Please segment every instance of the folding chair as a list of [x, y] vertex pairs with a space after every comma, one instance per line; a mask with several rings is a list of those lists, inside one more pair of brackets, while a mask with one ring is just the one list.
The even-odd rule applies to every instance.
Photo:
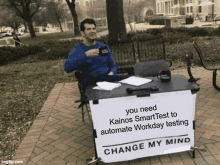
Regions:
[[108, 41], [107, 45], [108, 45], [111, 51], [112, 56], [114, 59], [117, 65], [118, 73], [121, 74], [128, 73], [129, 75], [133, 75], [134, 73], [134, 66], [136, 62], [135, 51], [134, 44], [132, 40], [133, 39], [126, 38], [128, 39], [124, 39], [117, 41]]
[[220, 91], [220, 87], [218, 86], [216, 80], [217, 82], [217, 71], [220, 70], [220, 62], [216, 61], [212, 62], [207, 61], [206, 57], [202, 54], [202, 52], [200, 48], [196, 42], [194, 42], [193, 45], [197, 52], [201, 61], [203, 67], [208, 70], [213, 70], [213, 76], [212, 83], [215, 89], [219, 91]]
[[135, 64], [134, 69], [134, 75], [136, 75], [144, 77], [157, 76], [158, 73], [162, 70], [169, 70], [170, 63], [168, 62], [170, 61], [162, 60], [156, 60], [152, 61], [149, 61], [137, 64]]
[[86, 99], [85, 94], [85, 90], [84, 92], [82, 88], [81, 81], [82, 73], [78, 71], [75, 71], [75, 76], [78, 82], [78, 87], [80, 94], [80, 99], [73, 102], [75, 103], [79, 103], [80, 101], [80, 106], [79, 104], [78, 109], [81, 108], [82, 118], [83, 123], [84, 121], [84, 114], [85, 114], [84, 110], [84, 106], [86, 106], [86, 110], [88, 114], [90, 121], [92, 122], [91, 118], [89, 113], [90, 109], [87, 104], [89, 104], [89, 103]]

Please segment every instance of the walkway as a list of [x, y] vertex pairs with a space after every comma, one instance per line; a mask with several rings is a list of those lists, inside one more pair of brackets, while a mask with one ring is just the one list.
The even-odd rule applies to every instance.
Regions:
[[[94, 151], [92, 139], [92, 130], [87, 117], [84, 124], [81, 120], [80, 110], [77, 108], [78, 104], [74, 104], [74, 100], [79, 99], [79, 93], [77, 87], [77, 82], [72, 83], [64, 83], [56, 84], [47, 99], [33, 124], [17, 150], [12, 160], [23, 161], [23, 165], [84, 165], [86, 159], [94, 156]], [[207, 152], [200, 151], [196, 151], [196, 157], [194, 160], [189, 154], [189, 152], [185, 152], [139, 159], [140, 160], [125, 162], [108, 164], [111, 165], [172, 165], [206, 165], [204, 164], [215, 165], [220, 164], [220, 105], [219, 101], [220, 95], [220, 91], [215, 90], [212, 85], [212, 72], [199, 67], [192, 70], [193, 74], [202, 79], [198, 82], [201, 84], [201, 89], [198, 93], [196, 107], [196, 134], [195, 138], [197, 146], [201, 148], [207, 148]], [[173, 70], [171, 74], [181, 74], [188, 77], [186, 69]], [[220, 81], [220, 76], [217, 77]], [[103, 162], [98, 165], [104, 164]]]

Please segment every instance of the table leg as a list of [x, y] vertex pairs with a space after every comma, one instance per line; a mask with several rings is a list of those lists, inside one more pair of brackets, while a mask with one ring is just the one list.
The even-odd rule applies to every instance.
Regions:
[[87, 103], [85, 103], [87, 114], [88, 112], [88, 116], [92, 126], [93, 134], [93, 139], [95, 154], [95, 160], [93, 161], [96, 161], [96, 165], [98, 165], [98, 159], [96, 147], [95, 138], [97, 138], [96, 130], [94, 129], [92, 120], [90, 116]]
[[193, 149], [192, 154], [193, 154], [193, 158], [195, 158], [195, 149]]
[[220, 87], [217, 86], [216, 81], [217, 74], [217, 70], [214, 70], [213, 73], [213, 85], [215, 89], [220, 91]]

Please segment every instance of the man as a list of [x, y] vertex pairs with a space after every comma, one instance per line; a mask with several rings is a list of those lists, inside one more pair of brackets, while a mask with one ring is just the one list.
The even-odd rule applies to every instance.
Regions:
[[70, 52], [68, 56], [64, 65], [64, 69], [67, 73], [70, 72], [77, 70], [82, 72], [81, 85], [82, 83], [83, 90], [85, 90], [86, 86], [90, 84], [93, 84], [99, 81], [118, 81], [123, 78], [116, 76], [112, 76], [117, 74], [117, 67], [112, 57], [109, 49], [107, 45], [103, 43], [96, 41], [97, 36], [96, 31], [96, 25], [94, 20], [92, 19], [86, 19], [81, 22], [80, 26], [81, 34], [83, 37], [83, 42], [75, 46]]

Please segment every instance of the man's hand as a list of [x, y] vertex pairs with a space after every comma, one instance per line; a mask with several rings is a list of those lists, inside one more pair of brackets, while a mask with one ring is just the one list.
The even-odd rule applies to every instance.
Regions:
[[111, 72], [107, 75], [115, 75], [113, 74], [115, 73]]
[[99, 55], [99, 49], [92, 49], [86, 52], [85, 53], [87, 57], [95, 57]]

